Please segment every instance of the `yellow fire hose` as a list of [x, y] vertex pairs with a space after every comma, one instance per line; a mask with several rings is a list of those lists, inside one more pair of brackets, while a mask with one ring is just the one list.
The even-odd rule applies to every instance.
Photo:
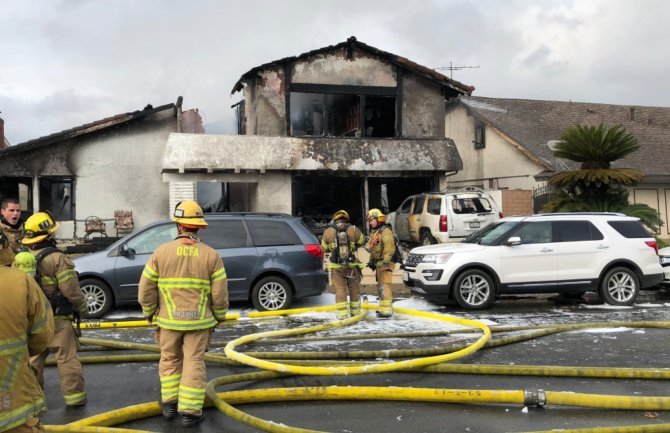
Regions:
[[[450, 347], [451, 353], [397, 362], [344, 364], [329, 360], [326, 367], [317, 366], [325, 362], [292, 360], [294, 365], [265, 361], [233, 350], [238, 346], [264, 338], [300, 335], [353, 324], [363, 319], [367, 310], [377, 307], [365, 305], [364, 313], [349, 319], [306, 328], [266, 332], [244, 336], [228, 343], [224, 351], [229, 359], [213, 353], [208, 361], [250, 365], [263, 368], [272, 367], [267, 371], [227, 376], [210, 381], [207, 388], [207, 396], [218, 409], [237, 420], [268, 432], [297, 433], [315, 433], [316, 431], [281, 425], [256, 418], [234, 408], [229, 404], [257, 403], [275, 401], [321, 400], [399, 400], [453, 403], [521, 404], [525, 405], [544, 404], [614, 409], [645, 410], [670, 410], [670, 397], [633, 397], [546, 391], [395, 388], [393, 394], [385, 387], [312, 387], [278, 388], [215, 392], [217, 386], [238, 382], [276, 378], [292, 374], [346, 375], [410, 370], [432, 373], [545, 375], [583, 377], [670, 379], [670, 369], [639, 369], [547, 366], [436, 364], [472, 353], [483, 346], [492, 347], [577, 329], [616, 326], [645, 327], [670, 327], [670, 322], [618, 322], [532, 327], [507, 327], [508, 330], [533, 330], [528, 334], [501, 338], [490, 342], [491, 330], [481, 323], [429, 313], [395, 308], [395, 312], [446, 321], [476, 328], [454, 332], [482, 332], [481, 336], [474, 343], [463, 348]], [[70, 432], [140, 432], [139, 430], [117, 429], [108, 427], [161, 413], [158, 403], [154, 402], [129, 407], [90, 417], [65, 426], [47, 426], [47, 431]], [[561, 430], [576, 433], [640, 433], [670, 431], [670, 423], [638, 426], [624, 426], [590, 429]], [[159, 351], [155, 345], [82, 338], [82, 342], [132, 350]], [[257, 317], [277, 316], [277, 312], [249, 313]], [[332, 306], [298, 311], [326, 311], [336, 309]], [[145, 356], [155, 359], [155, 355], [126, 355], [138, 360]], [[270, 356], [276, 358], [287, 353], [276, 352]], [[287, 310], [279, 314], [296, 314]]]

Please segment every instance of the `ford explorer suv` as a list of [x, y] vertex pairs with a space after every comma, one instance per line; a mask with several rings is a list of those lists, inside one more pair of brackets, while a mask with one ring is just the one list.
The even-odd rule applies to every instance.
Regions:
[[438, 243], [459, 242], [486, 225], [501, 218], [502, 214], [498, 206], [490, 195], [483, 191], [475, 188], [466, 188], [457, 192], [441, 193], [424, 193], [411, 196], [404, 200], [398, 209], [388, 215], [387, 222], [392, 225], [399, 241], [414, 244], [429, 245]]
[[589, 291], [597, 291], [603, 301], [611, 305], [628, 306], [634, 304], [640, 289], [657, 285], [663, 278], [663, 270], [659, 261], [657, 243], [638, 219], [615, 213], [558, 213], [504, 218], [490, 224], [459, 243], [413, 248], [405, 261], [404, 283], [411, 291], [437, 303], [446, 303], [450, 298], [466, 309], [483, 309], [489, 307], [499, 295], [510, 294], [560, 293], [569, 296], [580, 296]]

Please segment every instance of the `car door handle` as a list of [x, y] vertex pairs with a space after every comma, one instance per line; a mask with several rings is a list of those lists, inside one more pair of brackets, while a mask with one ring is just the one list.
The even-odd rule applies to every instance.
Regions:
[[540, 252], [544, 253], [553, 252], [553, 250], [554, 249], [545, 247], [541, 249]]
[[609, 247], [609, 245], [605, 244], [601, 244], [597, 246], [597, 249], [608, 249]]

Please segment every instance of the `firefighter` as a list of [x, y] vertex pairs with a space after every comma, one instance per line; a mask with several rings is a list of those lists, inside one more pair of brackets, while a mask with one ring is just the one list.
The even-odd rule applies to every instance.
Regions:
[[331, 273], [331, 279], [336, 291], [336, 306], [339, 320], [347, 317], [360, 314], [360, 293], [361, 271], [364, 264], [360, 262], [356, 256], [357, 249], [365, 244], [365, 239], [360, 229], [349, 223], [350, 219], [349, 214], [344, 210], [339, 210], [333, 214], [333, 225], [327, 228], [323, 233], [321, 245], [324, 251], [331, 254], [328, 266]]
[[19, 200], [12, 198], [4, 198], [0, 205], [0, 265], [10, 266], [16, 253], [21, 251], [20, 237], [23, 230], [20, 220], [21, 214], [21, 206]]
[[82, 366], [77, 355], [79, 347], [78, 337], [72, 323], [88, 312], [86, 300], [80, 288], [73, 262], [61, 251], [55, 247], [56, 243], [53, 235], [59, 226], [48, 212], [38, 212], [29, 217], [25, 224], [25, 233], [21, 241], [36, 258], [36, 279], [51, 305], [55, 321], [55, 333], [47, 349], [30, 360], [36, 371], [40, 385], [44, 386], [43, 370], [45, 361], [49, 353], [54, 353], [60, 379], [60, 387], [67, 407], [74, 408], [84, 406], [87, 400]]
[[46, 409], [45, 397], [34, 373], [30, 367], [29, 356], [38, 355], [46, 349], [54, 334], [54, 319], [47, 300], [35, 281], [24, 272], [0, 266], [0, 291], [3, 297], [0, 306], [0, 379], [2, 385], [0, 392], [0, 431], [7, 433], [16, 433], [45, 432], [37, 416]]
[[371, 231], [366, 248], [370, 253], [370, 259], [368, 266], [376, 272], [377, 286], [379, 297], [379, 308], [376, 314], [380, 317], [385, 318], [391, 317], [393, 312], [392, 305], [392, 276], [395, 266], [394, 257], [396, 253], [396, 249], [394, 235], [391, 227], [385, 223], [385, 215], [378, 209], [375, 208], [368, 211], [367, 218]]
[[222, 260], [216, 251], [202, 242], [197, 235], [199, 229], [208, 227], [202, 209], [195, 201], [188, 200], [177, 203], [172, 220], [176, 222], [178, 234], [177, 238], [158, 247], [147, 263], [140, 280], [138, 298], [147, 321], [157, 326], [156, 337], [160, 347], [159, 373], [161, 388], [161, 408], [163, 417], [169, 420], [180, 414], [182, 427], [192, 427], [204, 420], [203, 410], [207, 382], [204, 355], [209, 346], [210, 336], [217, 324], [224, 321], [228, 307], [227, 276]]

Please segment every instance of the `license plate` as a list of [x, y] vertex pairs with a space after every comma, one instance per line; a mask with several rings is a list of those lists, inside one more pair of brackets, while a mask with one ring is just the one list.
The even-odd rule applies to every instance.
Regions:
[[478, 222], [471, 222], [470, 224], [469, 222], [469, 227], [472, 228], [480, 228], [480, 223]]

